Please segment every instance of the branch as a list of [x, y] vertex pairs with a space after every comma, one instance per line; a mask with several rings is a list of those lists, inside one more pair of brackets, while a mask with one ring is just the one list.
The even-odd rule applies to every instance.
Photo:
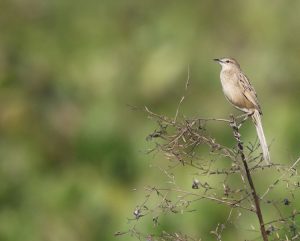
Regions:
[[241, 140], [241, 136], [239, 132], [239, 128], [233, 116], [231, 116], [231, 121], [230, 126], [232, 127], [234, 136], [237, 142], [238, 146], [238, 150], [242, 160], [246, 174], [247, 178], [251, 191], [252, 197], [253, 197], [256, 209], [256, 214], [258, 218], [260, 226], [261, 233], [264, 241], [268, 241], [268, 236], [266, 231], [260, 206], [259, 198], [257, 194], [248, 165], [246, 159], [243, 148], [243, 144]]

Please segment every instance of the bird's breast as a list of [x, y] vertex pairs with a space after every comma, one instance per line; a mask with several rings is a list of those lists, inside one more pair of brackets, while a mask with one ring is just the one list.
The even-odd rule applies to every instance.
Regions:
[[234, 74], [227, 74], [221, 73], [220, 77], [223, 91], [225, 96], [230, 103], [231, 103], [237, 108], [246, 112], [247, 112], [247, 110], [255, 108], [253, 104], [244, 96], [243, 91], [239, 82], [238, 76]]

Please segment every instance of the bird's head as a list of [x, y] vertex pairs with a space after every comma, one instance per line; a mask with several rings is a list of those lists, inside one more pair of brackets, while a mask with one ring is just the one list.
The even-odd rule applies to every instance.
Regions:
[[223, 69], [240, 68], [240, 66], [238, 62], [233, 58], [224, 57], [222, 58], [215, 59], [213, 60], [217, 62], [222, 66], [222, 70]]

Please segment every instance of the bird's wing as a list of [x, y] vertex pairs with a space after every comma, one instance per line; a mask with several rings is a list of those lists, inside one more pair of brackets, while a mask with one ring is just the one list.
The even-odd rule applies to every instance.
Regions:
[[241, 86], [243, 91], [243, 95], [256, 107], [258, 111], [262, 114], [261, 108], [258, 101], [257, 95], [255, 90], [252, 86], [248, 78], [241, 72], [239, 74], [239, 82]]

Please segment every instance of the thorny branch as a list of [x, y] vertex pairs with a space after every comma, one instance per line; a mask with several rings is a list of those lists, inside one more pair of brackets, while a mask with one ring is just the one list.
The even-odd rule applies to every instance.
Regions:
[[[300, 212], [293, 205], [296, 193], [300, 188], [300, 177], [297, 172], [297, 166], [300, 161], [300, 157], [291, 167], [274, 163], [267, 165], [263, 164], [258, 142], [244, 144], [241, 140], [239, 131], [243, 124], [239, 117], [221, 118], [197, 118], [191, 119], [179, 117], [179, 108], [184, 98], [184, 95], [179, 103], [174, 119], [153, 112], [145, 106], [145, 111], [149, 118], [157, 122], [157, 128], [146, 139], [154, 143], [154, 147], [148, 150], [148, 153], [162, 153], [168, 162], [168, 167], [153, 166], [159, 170], [169, 181], [162, 187], [151, 185], [144, 188], [146, 195], [144, 201], [133, 210], [133, 218], [128, 219], [130, 223], [134, 222], [133, 227], [124, 232], [117, 232], [116, 235], [130, 234], [140, 240], [152, 241], [157, 240], [180, 240], [184, 241], [193, 240], [202, 240], [178, 232], [172, 233], [165, 230], [159, 234], [155, 228], [159, 226], [161, 217], [166, 215], [199, 211], [195, 204], [205, 200], [229, 207], [229, 213], [223, 224], [218, 223], [211, 233], [218, 240], [222, 240], [222, 235], [226, 230], [226, 224], [235, 228], [234, 222], [243, 217], [247, 213], [255, 213], [259, 221], [258, 230], [250, 224], [250, 230], [254, 231], [246, 239], [256, 240], [260, 238], [255, 236], [260, 229], [263, 240], [295, 240], [300, 237], [300, 232], [296, 217], [300, 217]], [[230, 146], [221, 143], [208, 132], [210, 125], [223, 125], [232, 129], [237, 145]], [[253, 181], [256, 176], [261, 176], [268, 172], [279, 173], [279, 177], [271, 184], [261, 196], [256, 190]], [[138, 228], [141, 219], [146, 220], [148, 216], [153, 224], [154, 233], [142, 233]], [[189, 187], [180, 182], [177, 177], [181, 175], [182, 168], [188, 169], [193, 176]], [[274, 212], [264, 222], [262, 212], [266, 208], [274, 208]], [[283, 194], [271, 192], [275, 186], [286, 188]], [[287, 191], [290, 196], [282, 196]]]
[[247, 162], [244, 152], [244, 149], [243, 144], [241, 140], [241, 136], [239, 132], [239, 127], [236, 122], [236, 121], [232, 115], [231, 117], [231, 122], [230, 124], [233, 130], [233, 133], [236, 140], [240, 156], [243, 163], [247, 178], [251, 191], [254, 201], [256, 210], [255, 211], [259, 221], [261, 233], [264, 241], [268, 241], [268, 236], [265, 227], [263, 219], [263, 217], [260, 205], [260, 201], [256, 191], [249, 168]]

